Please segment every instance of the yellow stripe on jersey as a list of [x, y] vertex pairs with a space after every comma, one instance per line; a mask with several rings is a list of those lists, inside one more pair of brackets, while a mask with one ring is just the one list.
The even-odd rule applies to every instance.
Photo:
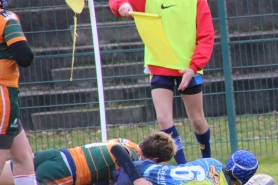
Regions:
[[82, 147], [84, 155], [85, 155], [87, 159], [87, 163], [91, 172], [91, 176], [92, 182], [96, 182], [106, 180], [110, 178], [111, 178], [112, 171], [116, 170], [115, 169], [115, 158], [112, 159], [112, 154], [110, 153], [110, 149], [113, 144], [107, 143], [94, 143], [89, 146], [89, 148], [87, 144], [87, 147]]
[[[94, 159], [94, 158], [89, 148], [86, 150], [88, 150], [90, 157], [92, 164], [93, 162], [94, 169], [97, 169]], [[96, 174], [96, 182], [97, 182], [99, 178], [98, 171], [99, 170], [95, 170]], [[91, 178], [93, 178], [92, 176]]]

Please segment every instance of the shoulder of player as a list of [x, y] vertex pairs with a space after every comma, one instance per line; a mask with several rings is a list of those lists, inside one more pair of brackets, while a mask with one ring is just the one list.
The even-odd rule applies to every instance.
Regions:
[[17, 23], [15, 24], [20, 24], [19, 21], [19, 20], [18, 16], [14, 13], [8, 10], [2, 9], [0, 9], [0, 34], [3, 34], [4, 28], [5, 30], [6, 25], [10, 23], [13, 24], [12, 22], [16, 21]]
[[7, 21], [13, 19], [11, 20], [15, 19], [18, 20], [18, 16], [13, 12], [5, 9], [1, 9], [0, 14], [0, 18], [6, 20]]

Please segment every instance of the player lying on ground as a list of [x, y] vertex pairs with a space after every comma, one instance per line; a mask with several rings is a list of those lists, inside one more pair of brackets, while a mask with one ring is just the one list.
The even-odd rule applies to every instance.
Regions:
[[[123, 166], [130, 176], [131, 180], [137, 185], [152, 184], [143, 179], [136, 169], [132, 161], [133, 160], [139, 160], [143, 155], [143, 158], [147, 157], [157, 162], [157, 163], [169, 161], [174, 155], [176, 151], [176, 147], [174, 141], [171, 136], [162, 132], [157, 132], [147, 136], [138, 146], [137, 144], [125, 139], [115, 139], [102, 143], [94, 143], [74, 148], [62, 149], [59, 150], [51, 149], [35, 152], [34, 157], [34, 163], [38, 182], [40, 185], [45, 184], [50, 185], [71, 185], [75, 184], [80, 185], [86, 185], [107, 180], [108, 179], [112, 178], [112, 172], [117, 169], [120, 167], [116, 164], [116, 160], [122, 161], [124, 159], [130, 159], [131, 163], [123, 162]], [[10, 164], [9, 160], [5, 166], [3, 173], [0, 177], [0, 185], [13, 185], [13, 181]], [[116, 157], [113, 156], [117, 153]]]
[[[255, 173], [258, 167], [258, 161], [254, 155], [250, 152], [244, 150], [240, 150], [232, 154], [228, 160], [225, 168], [222, 163], [217, 160], [213, 158], [205, 158], [199, 159], [189, 162], [185, 164], [181, 164], [177, 166], [167, 165], [160, 165], [149, 159], [134, 162], [138, 170], [145, 179], [149, 181], [154, 185], [180, 185], [191, 184], [198, 185], [196, 184], [205, 185], [242, 185], [246, 183]], [[128, 176], [122, 168], [118, 169], [120, 170], [115, 170], [113, 174], [114, 180], [116, 181], [115, 185], [132, 185], [131, 181], [130, 181]]]

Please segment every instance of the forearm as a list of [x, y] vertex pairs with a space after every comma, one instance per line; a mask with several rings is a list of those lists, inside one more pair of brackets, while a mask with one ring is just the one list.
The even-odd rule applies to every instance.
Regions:
[[119, 145], [114, 145], [110, 150], [112, 154], [113, 154], [116, 159], [119, 166], [122, 167], [129, 177], [132, 182], [133, 182], [143, 177], [141, 175], [139, 172], [133, 162], [129, 155], [128, 156], [127, 150], [123, 147]]
[[33, 52], [32, 52], [30, 47], [27, 42], [28, 41], [19, 41], [10, 45], [9, 48], [14, 59], [19, 66], [24, 67], [28, 67], [32, 62], [34, 57]]

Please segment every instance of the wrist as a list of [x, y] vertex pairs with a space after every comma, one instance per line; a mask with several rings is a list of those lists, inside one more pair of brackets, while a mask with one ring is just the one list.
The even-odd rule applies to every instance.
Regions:
[[188, 68], [192, 70], [193, 70], [195, 74], [197, 73], [198, 69], [195, 65], [192, 65]]

